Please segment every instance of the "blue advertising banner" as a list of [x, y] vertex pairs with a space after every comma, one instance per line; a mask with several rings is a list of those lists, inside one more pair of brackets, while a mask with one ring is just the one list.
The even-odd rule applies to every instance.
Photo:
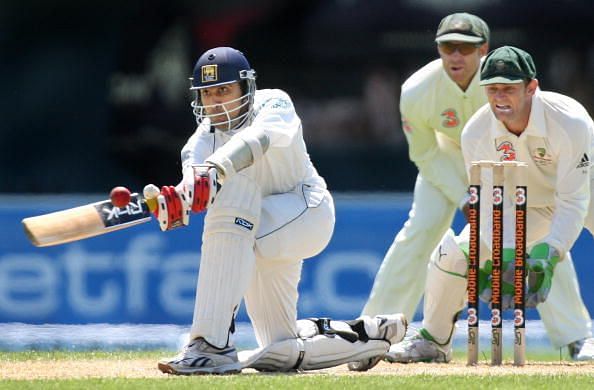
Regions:
[[[1, 239], [0, 244], [0, 322], [53, 323], [75, 324], [88, 323], [130, 323], [191, 324], [197, 275], [200, 259], [202, 215], [193, 215], [190, 227], [162, 233], [154, 221], [138, 226], [89, 239], [53, 247], [37, 248], [28, 243], [20, 222], [22, 218], [98, 201], [102, 197], [76, 196], [48, 197], [3, 197], [0, 210]], [[337, 220], [334, 236], [326, 250], [314, 258], [305, 260], [300, 288], [299, 317], [328, 316], [336, 318], [357, 317], [363, 307], [384, 254], [405, 221], [412, 200], [410, 195], [336, 195]], [[591, 314], [594, 310], [594, 291], [588, 288], [588, 281], [594, 273], [594, 264], [590, 258], [594, 244], [589, 232], [583, 232], [573, 250], [574, 261], [582, 289], [582, 295]], [[457, 216], [454, 226], [457, 232], [463, 226], [461, 216]], [[243, 308], [238, 317], [239, 322], [248, 320]], [[536, 311], [530, 311], [529, 318], [537, 318]], [[481, 310], [485, 319], [488, 315], [486, 310]], [[416, 320], [421, 318], [421, 313], [417, 312]]]

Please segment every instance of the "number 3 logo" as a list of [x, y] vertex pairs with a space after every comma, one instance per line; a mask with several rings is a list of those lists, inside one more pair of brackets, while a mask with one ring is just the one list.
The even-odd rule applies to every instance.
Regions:
[[525, 204], [526, 200], [526, 194], [524, 188], [518, 188], [516, 191], [516, 203], [517, 205], [521, 205]]
[[501, 204], [503, 200], [502, 193], [502, 189], [500, 188], [494, 188], [493, 191], [493, 203], [497, 205]]
[[475, 204], [479, 201], [479, 197], [478, 190], [476, 187], [472, 186], [469, 190], [469, 203], [471, 204]]
[[455, 110], [450, 108], [445, 110], [441, 113], [441, 117], [445, 119], [442, 121], [442, 125], [447, 128], [450, 128], [458, 126], [460, 122], [457, 116], [457, 114]]

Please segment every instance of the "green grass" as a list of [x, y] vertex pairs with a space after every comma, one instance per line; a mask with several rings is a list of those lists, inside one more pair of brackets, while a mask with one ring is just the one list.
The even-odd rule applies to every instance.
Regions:
[[167, 356], [172, 356], [176, 352], [159, 350], [145, 351], [67, 351], [63, 350], [47, 351], [43, 351], [27, 350], [29, 351], [10, 352], [4, 351], [0, 351], [0, 362], [21, 361], [34, 360], [32, 361], [47, 360], [68, 360], [91, 359], [112, 359], [117, 360], [132, 359], [153, 358], [157, 360]]
[[[224, 376], [202, 376], [180, 377], [164, 375], [156, 378], [108, 378], [49, 380], [0, 380], [0, 389], [182, 389], [316, 389], [385, 389], [389, 388], [424, 389], [464, 389], [468, 388], [481, 389], [557, 389], [578, 388], [583, 389], [594, 388], [594, 375], [590, 369], [588, 374], [563, 374], [531, 375], [517, 374], [488, 376], [464, 375], [431, 375], [423, 374], [407, 376], [391, 375], [335, 375], [330, 373], [316, 374], [312, 372], [301, 374], [268, 374], [248, 372], [240, 375]], [[132, 359], [158, 359], [171, 355], [173, 351], [117, 351], [113, 352], [101, 351], [75, 352], [65, 351], [28, 351], [24, 352], [0, 352], [0, 363], [5, 365], [11, 362], [36, 361], [63, 361], [103, 359], [123, 360]], [[528, 354], [528, 360], [554, 362], [559, 361], [558, 351]], [[465, 361], [465, 354], [459, 351], [454, 358], [460, 361]], [[481, 361], [487, 361], [488, 357], [483, 355]], [[506, 355], [506, 359], [512, 358]]]
[[383, 389], [403, 386], [407, 389], [433, 388], [438, 389], [462, 389], [466, 388], [485, 389], [509, 388], [518, 389], [550, 389], [593, 388], [594, 377], [562, 375], [558, 376], [532, 376], [516, 375], [484, 377], [460, 376], [434, 376], [426, 375], [403, 377], [393, 376], [363, 376], [301, 375], [270, 375], [248, 374], [246, 375], [222, 376], [165, 377], [161, 379], [108, 379], [9, 381], [0, 382], [0, 389], [86, 389], [90, 388], [115, 389], [216, 389], [222, 388], [243, 389], [317, 389]]

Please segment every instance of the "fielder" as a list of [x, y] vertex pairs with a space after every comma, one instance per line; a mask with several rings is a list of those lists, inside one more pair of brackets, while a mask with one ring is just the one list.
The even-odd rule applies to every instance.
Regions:
[[437, 30], [436, 37], [437, 48], [440, 58], [429, 63], [408, 78], [402, 86], [400, 105], [402, 124], [409, 147], [409, 156], [419, 170], [414, 190], [414, 200], [408, 219], [388, 250], [377, 274], [368, 300], [362, 312], [366, 315], [380, 314], [387, 310], [404, 313], [407, 318], [412, 318], [423, 294], [427, 266], [431, 253], [451, 225], [457, 208], [462, 208], [466, 203], [467, 181], [460, 145], [460, 135], [464, 126], [473, 113], [487, 102], [486, 97], [480, 87], [478, 71], [482, 57], [487, 54], [489, 42], [489, 27], [480, 17], [466, 13], [456, 13], [443, 18]]
[[[484, 86], [489, 103], [480, 109], [468, 122], [462, 134], [462, 148], [466, 169], [469, 173], [472, 161], [482, 160], [527, 162], [522, 179], [517, 176], [518, 171], [510, 171], [505, 178], [502, 305], [506, 308], [513, 308], [514, 224], [514, 188], [520, 180], [528, 187], [527, 268], [526, 307], [537, 307], [552, 343], [557, 348], [569, 345], [571, 357], [577, 360], [594, 360], [594, 341], [592, 337], [590, 316], [581, 299], [571, 256], [569, 251], [585, 224], [592, 233], [594, 225], [593, 203], [590, 199], [590, 160], [594, 123], [582, 105], [567, 96], [539, 90], [534, 62], [528, 52], [506, 45], [489, 53], [481, 68], [480, 84]], [[430, 260], [425, 295], [423, 328], [416, 334], [391, 348], [390, 355], [396, 362], [426, 361], [449, 362], [452, 354], [451, 341], [456, 316], [465, 305], [468, 233], [468, 226], [460, 236], [446, 235]], [[481, 217], [481, 248], [480, 297], [487, 302], [491, 300], [490, 279], [491, 207], [483, 207]], [[482, 175], [482, 200], [491, 199], [492, 174], [489, 170]]]
[[[326, 319], [296, 320], [296, 308], [302, 260], [319, 254], [330, 241], [335, 221], [333, 201], [324, 181], [310, 161], [303, 138], [300, 120], [288, 95], [279, 89], [256, 90], [256, 74], [240, 51], [224, 46], [206, 51], [198, 60], [194, 69], [191, 89], [197, 94], [192, 104], [198, 127], [181, 152], [183, 180], [178, 186], [164, 186], [160, 192], [151, 185], [145, 187], [145, 197], [158, 200], [157, 218], [163, 231], [189, 224], [190, 212], [205, 212], [200, 265], [190, 342], [176, 357], [159, 362], [158, 368], [166, 374], [213, 374], [236, 373], [247, 367], [268, 371], [308, 370], [324, 368], [354, 361], [364, 361], [369, 368], [379, 361], [392, 343], [402, 340], [406, 331], [406, 320], [401, 314], [364, 317], [345, 322]], [[243, 297], [260, 349], [238, 354], [233, 344], [234, 318]]]

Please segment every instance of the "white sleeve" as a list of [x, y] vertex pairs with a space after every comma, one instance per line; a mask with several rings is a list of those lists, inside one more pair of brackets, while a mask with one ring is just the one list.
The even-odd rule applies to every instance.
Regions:
[[453, 203], [457, 206], [464, 199], [467, 191], [467, 182], [450, 156], [440, 149], [434, 129], [427, 125], [423, 119], [423, 107], [418, 107], [410, 98], [402, 97], [400, 107], [403, 129], [408, 143], [410, 160], [417, 166], [422, 177], [436, 187]]
[[278, 90], [255, 107], [255, 117], [250, 125], [233, 136], [226, 144], [222, 146], [205, 160], [216, 166], [225, 179], [244, 169], [261, 159], [270, 147], [286, 147], [292, 144], [294, 138], [300, 129], [301, 123], [299, 118], [289, 97], [283, 92]]
[[572, 131], [571, 136], [560, 137], [560, 157], [557, 170], [557, 176], [555, 192], [555, 210], [553, 214], [550, 233], [542, 240], [559, 250], [559, 253], [563, 254], [570, 250], [583, 228], [584, 220], [588, 210], [590, 198], [590, 144], [593, 130], [591, 126], [584, 126], [582, 130]]
[[256, 115], [250, 126], [244, 130], [248, 132], [252, 129], [264, 131], [270, 140], [270, 147], [285, 147], [290, 145], [298, 132], [301, 125], [301, 121], [296, 112], [293, 103], [288, 95], [280, 90], [276, 93], [270, 96], [262, 102], [256, 108]]
[[207, 157], [213, 152], [211, 140], [214, 136], [214, 134], [206, 131], [199, 126], [186, 142], [181, 151], [181, 162], [182, 170], [187, 167], [203, 163]]

